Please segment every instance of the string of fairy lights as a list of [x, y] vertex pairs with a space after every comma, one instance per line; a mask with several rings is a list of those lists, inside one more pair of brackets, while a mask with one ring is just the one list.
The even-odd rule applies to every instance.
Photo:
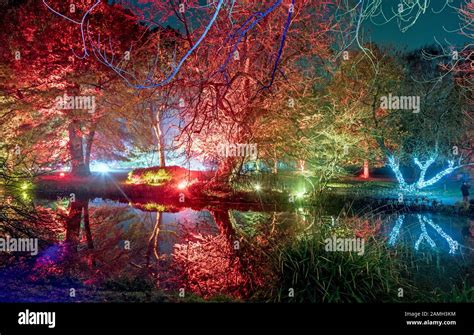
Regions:
[[[415, 250], [418, 251], [424, 240], [429, 244], [431, 248], [436, 248], [436, 243], [430, 236], [427, 229], [427, 225], [434, 229], [441, 237], [445, 239], [448, 244], [450, 254], [455, 254], [461, 245], [450, 236], [438, 225], [434, 223], [432, 219], [429, 218], [425, 215], [418, 214], [417, 219], [420, 226], [421, 233], [415, 243]], [[395, 224], [389, 235], [388, 245], [394, 247], [400, 235], [400, 232], [407, 217], [403, 214], [398, 216]]]

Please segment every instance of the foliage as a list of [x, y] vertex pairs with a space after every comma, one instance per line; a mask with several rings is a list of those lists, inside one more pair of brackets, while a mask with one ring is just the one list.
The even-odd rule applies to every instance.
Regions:
[[127, 182], [131, 184], [145, 184], [157, 186], [161, 185], [171, 180], [172, 178], [171, 174], [165, 169], [161, 168], [148, 168], [144, 169], [138, 169], [134, 170], [129, 173]]
[[146, 209], [144, 210], [150, 211], [163, 212], [165, 211], [167, 207], [165, 205], [154, 203], [148, 203], [143, 206]]
[[[335, 228], [322, 223], [318, 228], [287, 245], [279, 249], [272, 258], [272, 266], [277, 275], [276, 287], [271, 292], [272, 299], [281, 302], [311, 302], [315, 303], [326, 302], [370, 302], [397, 301], [397, 293], [399, 288], [415, 290], [403, 276], [403, 264], [395, 258], [383, 241], [376, 239], [374, 235], [365, 237], [365, 253], [360, 256], [354, 253], [346, 252], [329, 252], [325, 250], [325, 239], [337, 233], [347, 236], [355, 237], [355, 231], [352, 220], [345, 222], [341, 220], [339, 225]], [[294, 289], [294, 298], [289, 297], [288, 292], [289, 287]]]

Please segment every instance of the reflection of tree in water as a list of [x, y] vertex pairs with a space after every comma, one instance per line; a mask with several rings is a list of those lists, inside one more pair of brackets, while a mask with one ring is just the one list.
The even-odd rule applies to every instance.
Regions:
[[38, 256], [33, 269], [32, 278], [38, 278], [50, 275], [73, 275], [77, 274], [77, 265], [82, 264], [83, 259], [83, 255], [79, 253], [79, 247], [81, 243], [81, 227], [84, 227], [86, 237], [89, 248], [93, 248], [92, 234], [90, 230], [88, 200], [83, 198], [77, 198], [75, 201], [70, 203], [68, 209], [64, 211], [60, 209], [57, 210], [57, 215], [62, 219], [60, 223], [65, 229], [65, 239], [55, 244], [51, 245]]
[[[58, 236], [64, 233], [64, 227], [60, 224], [60, 220], [52, 210], [41, 207], [35, 208], [32, 204], [12, 195], [1, 193], [0, 198], [0, 236], [4, 237], [8, 236], [12, 238], [34, 238], [38, 239], [38, 244], [40, 249], [44, 246], [58, 241]], [[21, 259], [25, 259], [24, 255], [0, 253], [0, 266], [16, 265]]]
[[126, 249], [124, 242], [130, 239], [135, 230], [125, 227], [119, 223], [136, 219], [134, 215], [130, 213], [127, 207], [109, 206], [110, 205], [89, 206], [89, 199], [77, 197], [75, 201], [70, 203], [68, 208], [62, 217], [66, 232], [64, 240], [57, 244], [52, 245], [39, 256], [34, 267], [34, 273], [36, 277], [51, 275], [72, 277], [80, 280], [86, 284], [94, 284], [116, 277], [120, 277], [124, 274], [131, 273], [136, 269], [131, 266], [134, 248]]
[[463, 243], [455, 233], [457, 224], [462, 222], [466, 219], [461, 217], [453, 219], [455, 224], [450, 227], [451, 218], [429, 214], [403, 214], [396, 217], [395, 223], [388, 232], [388, 246], [413, 249], [414, 253], [408, 253], [406, 263], [411, 266], [410, 275], [416, 280], [417, 286], [424, 286], [431, 287], [435, 285], [441, 289], [449, 291], [455, 287], [460, 278], [469, 288], [474, 286], [474, 265], [471, 248]]
[[[77, 196], [74, 202], [61, 206], [60, 202], [48, 203], [53, 208], [46, 208], [37, 204], [35, 214], [42, 213], [50, 221], [41, 224], [31, 216], [15, 225], [13, 220], [1, 226], [4, 231], [16, 227], [18, 232], [24, 230], [34, 237], [43, 236], [45, 241], [38, 256], [29, 264], [27, 280], [38, 285], [53, 278], [59, 287], [66, 285], [102, 288], [109, 287], [109, 283], [133, 282], [138, 279], [148, 282], [158, 290], [167, 291], [174, 296], [176, 291], [184, 287], [189, 292], [205, 297], [220, 295], [245, 298], [252, 295], [269, 280], [270, 275], [265, 272], [265, 253], [270, 252], [276, 240], [281, 241], [293, 235], [293, 217], [284, 218], [281, 214], [270, 214], [256, 213], [240, 215], [235, 211], [218, 209], [197, 211], [187, 210], [176, 213], [147, 212], [114, 202], [104, 201], [90, 202], [88, 198]], [[127, 240], [131, 249], [124, 248]]]
[[[425, 215], [418, 214], [417, 217], [420, 227], [421, 232], [419, 237], [416, 241], [414, 247], [418, 251], [423, 241], [426, 241], [428, 245], [432, 248], [436, 248], [436, 243], [430, 236], [427, 230], [427, 225], [431, 227], [437, 233], [446, 241], [449, 247], [449, 253], [453, 254], [457, 251], [459, 247], [459, 243], [451, 238], [447, 233], [445, 233], [441, 227], [433, 222], [433, 220], [429, 218]], [[400, 230], [405, 220], [405, 215], [400, 215], [397, 219], [396, 223], [389, 235], [389, 245], [394, 246], [400, 234]]]
[[158, 239], [160, 231], [160, 227], [162, 223], [162, 215], [161, 211], [156, 213], [156, 218], [152, 233], [149, 239], [146, 254], [146, 267], [150, 267], [151, 260], [151, 256], [155, 256], [155, 260], [160, 260], [159, 251]]
[[100, 285], [106, 282], [123, 281], [132, 281], [137, 278], [154, 282], [159, 285], [162, 277], [170, 277], [163, 275], [162, 271], [169, 271], [164, 265], [163, 257], [159, 256], [159, 241], [160, 227], [163, 214], [137, 211], [130, 207], [107, 202], [89, 203], [89, 199], [77, 197], [75, 201], [70, 203], [67, 209], [56, 211], [61, 219], [58, 224], [65, 228], [65, 237], [60, 241], [51, 245], [39, 255], [33, 268], [31, 279], [39, 279], [43, 277], [52, 276], [77, 279], [86, 284], [93, 284]]
[[281, 243], [287, 241], [295, 235], [295, 218], [292, 214], [287, 217], [278, 213], [269, 214], [252, 212], [239, 212], [228, 210], [216, 210], [211, 212], [220, 230], [218, 234], [212, 235], [195, 234], [191, 232], [184, 238], [185, 242], [176, 245], [173, 254], [173, 263], [180, 273], [180, 285], [187, 290], [204, 297], [224, 295], [240, 298], [248, 298], [257, 294], [260, 288], [272, 282], [272, 276], [267, 267], [267, 256]]
[[[245, 269], [242, 260], [242, 249], [240, 243], [232, 231], [229, 216], [229, 211], [214, 211], [213, 215], [216, 223], [220, 229], [219, 233], [212, 235], [204, 235], [201, 233], [181, 231], [183, 243], [175, 244], [173, 254], [173, 264], [180, 274], [177, 284], [187, 290], [204, 297], [209, 297], [219, 295], [230, 295], [236, 297], [241, 297], [247, 294], [252, 284], [251, 276], [246, 275], [252, 273], [252, 269]], [[245, 270], [249, 271], [247, 274]]]
[[176, 291], [182, 287], [182, 268], [176, 263], [172, 254], [170, 254], [175, 246], [194, 242], [200, 238], [209, 239], [220, 235], [215, 228], [214, 222], [210, 222], [211, 217], [204, 212], [197, 212], [189, 210], [185, 210], [178, 213], [167, 213], [174, 216], [169, 216], [167, 220], [172, 222], [164, 223], [164, 212], [157, 212], [155, 218], [149, 213], [145, 213], [151, 224], [151, 230], [149, 226], [147, 231], [151, 231], [147, 240], [144, 260], [146, 268], [158, 287], [163, 290]]

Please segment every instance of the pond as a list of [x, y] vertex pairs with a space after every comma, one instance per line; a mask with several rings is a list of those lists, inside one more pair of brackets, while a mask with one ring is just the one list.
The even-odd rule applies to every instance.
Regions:
[[[0, 235], [11, 238], [38, 238], [38, 252], [0, 252], [0, 302], [89, 302], [124, 301], [189, 301], [214, 300], [237, 301], [274, 301], [279, 280], [277, 255], [282, 249], [318, 232], [320, 226], [334, 227], [333, 235], [343, 233], [349, 224], [358, 228], [356, 236], [364, 238], [370, 235], [385, 245], [387, 250], [410, 265], [406, 275], [416, 284], [430, 288], [450, 289], [451, 285], [467, 282], [472, 288], [472, 272], [474, 261], [472, 230], [469, 218], [426, 213], [367, 213], [344, 217], [308, 207], [299, 207], [291, 209], [267, 208], [257, 206], [204, 204], [189, 208], [176, 204], [168, 205], [118, 200], [57, 198], [59, 199], [36, 199], [27, 204], [35, 215], [21, 217], [11, 212], [0, 224]], [[399, 248], [409, 251], [412, 258], [405, 258]], [[343, 220], [346, 226], [339, 226]], [[365, 239], [367, 245], [372, 239]]]

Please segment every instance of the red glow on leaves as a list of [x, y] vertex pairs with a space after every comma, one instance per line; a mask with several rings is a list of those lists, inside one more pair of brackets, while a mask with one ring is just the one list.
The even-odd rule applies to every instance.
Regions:
[[241, 260], [236, 253], [228, 239], [225, 235], [209, 236], [203, 236], [199, 234], [193, 236], [194, 241], [189, 241], [185, 244], [176, 244], [173, 256], [174, 262], [182, 274], [182, 284], [193, 292], [207, 298], [221, 294], [226, 294], [236, 297], [243, 297], [247, 292], [249, 279], [246, 275], [247, 271], [243, 270]]
[[371, 223], [367, 220], [363, 220], [365, 221], [358, 221], [356, 224], [356, 230], [355, 234], [357, 238], [360, 238], [367, 239], [376, 235], [380, 230], [381, 226], [381, 221], [376, 219], [375, 223]]

